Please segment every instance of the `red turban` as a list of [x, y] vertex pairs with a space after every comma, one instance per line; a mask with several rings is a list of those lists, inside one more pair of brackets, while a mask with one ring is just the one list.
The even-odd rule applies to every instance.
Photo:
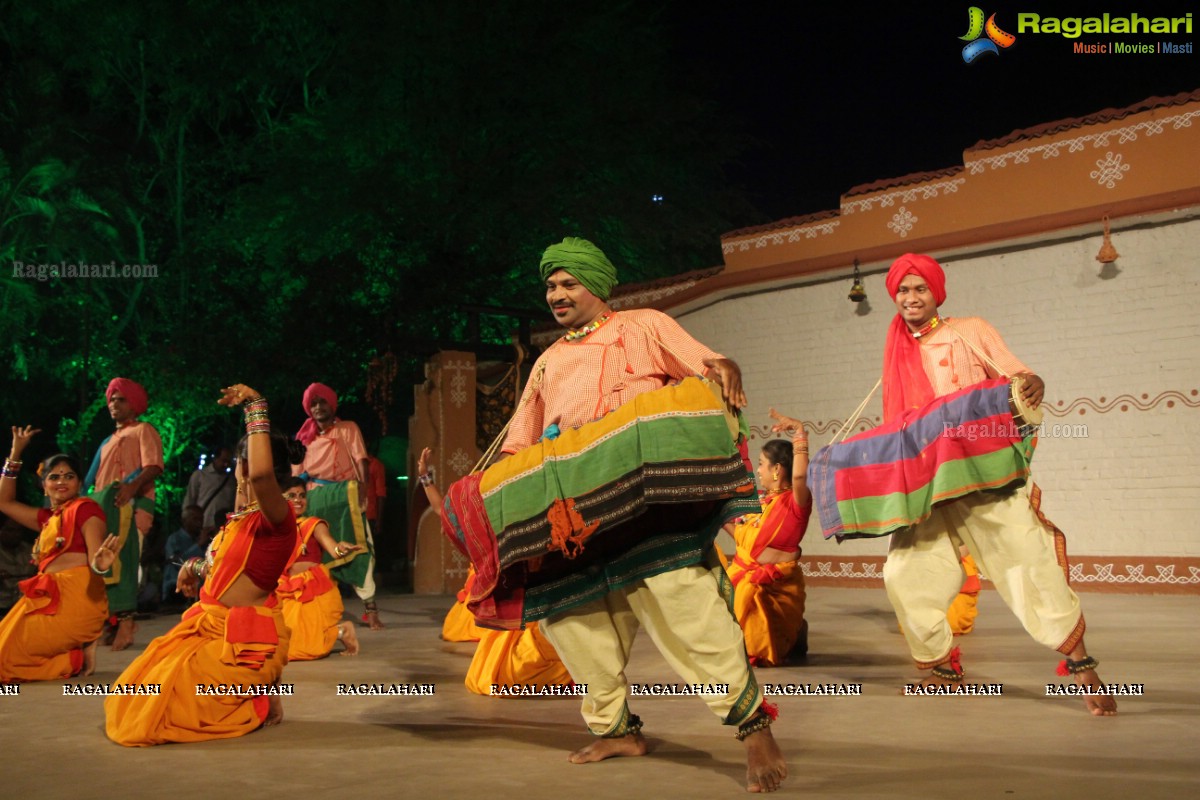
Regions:
[[106, 401], [111, 401], [114, 394], [119, 394], [129, 403], [133, 416], [139, 416], [147, 411], [148, 405], [148, 395], [144, 388], [136, 382], [126, 378], [118, 377], [111, 381], [106, 390]]
[[902, 256], [892, 263], [886, 279], [886, 287], [893, 302], [900, 284], [907, 274], [914, 274], [922, 278], [933, 294], [936, 305], [942, 305], [946, 298], [944, 270], [934, 259], [926, 255], [909, 253]]
[[308, 417], [297, 434], [296, 438], [307, 447], [316, 437], [319, 431], [319, 426], [312, 418], [311, 407], [314, 401], [319, 398], [325, 400], [330, 407], [332, 413], [336, 414], [338, 402], [336, 394], [333, 389], [323, 384], [314, 382], [304, 392], [302, 401], [304, 410]]
[[[898, 312], [891, 323], [886, 340], [883, 370], [883, 398], [885, 422], [908, 409], [921, 407], [934, 399], [933, 387], [923, 368], [919, 344]], [[935, 303], [939, 306], [946, 300], [945, 274], [941, 266], [932, 258], [926, 255], [908, 253], [895, 260], [889, 270], [885, 283], [890, 296], [894, 301], [901, 282], [906, 275], [914, 274], [923, 279], [933, 295]]]

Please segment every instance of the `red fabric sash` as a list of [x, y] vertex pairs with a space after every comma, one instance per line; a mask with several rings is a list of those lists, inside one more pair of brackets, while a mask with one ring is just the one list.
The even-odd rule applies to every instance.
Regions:
[[229, 608], [225, 624], [225, 643], [222, 653], [222, 660], [236, 666], [259, 670], [274, 653], [279, 642], [274, 620], [270, 613], [253, 606]]
[[458, 549], [470, 559], [476, 571], [475, 579], [470, 586], [466, 601], [468, 608], [480, 624], [503, 629], [519, 629], [522, 623], [524, 602], [524, 589], [496, 591], [500, 572], [497, 541], [486, 512], [480, 490], [483, 473], [479, 472], [465, 477], [452, 484], [446, 493], [442, 517], [443, 532]]
[[60, 597], [57, 582], [52, 574], [40, 573], [35, 576], [19, 582], [18, 586], [23, 595], [30, 601], [33, 606], [27, 613], [36, 614], [52, 615], [56, 614], [60, 603]]
[[281, 577], [277, 591], [277, 595], [303, 603], [307, 603], [319, 596], [334, 588], [327, 572], [319, 565], [315, 565], [307, 570], [297, 575]]
[[884, 423], [909, 409], [922, 407], [934, 399], [934, 390], [922, 364], [920, 345], [898, 313], [893, 319], [888, 331], [885, 346], [883, 369], [883, 391]]
[[747, 580], [753, 584], [761, 585], [774, 583], [782, 578], [782, 574], [777, 564], [760, 564], [756, 562], [748, 563], [740, 557], [735, 557], [734, 562], [742, 571], [737, 573], [732, 581], [736, 587], [743, 580]]

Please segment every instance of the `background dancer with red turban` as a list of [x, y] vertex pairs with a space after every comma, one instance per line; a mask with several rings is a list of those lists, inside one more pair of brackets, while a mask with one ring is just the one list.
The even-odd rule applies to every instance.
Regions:
[[375, 562], [373, 536], [365, 517], [369, 457], [361, 431], [355, 422], [336, 417], [338, 398], [333, 389], [321, 383], [312, 383], [303, 394], [303, 406], [308, 418], [295, 437], [308, 448], [304, 461], [293, 472], [308, 481], [309, 514], [326, 520], [334, 539], [358, 548], [329, 564], [333, 577], [352, 585], [364, 605], [363, 621], [373, 630], [383, 629], [375, 599]]
[[155, 507], [155, 481], [163, 473], [164, 461], [161, 437], [152, 425], [138, 418], [148, 410], [148, 397], [144, 387], [130, 379], [118, 377], [112, 380], [106, 390], [107, 407], [116, 427], [115, 433], [105, 439], [97, 451], [84, 483], [85, 487], [94, 487], [95, 499], [105, 511], [109, 533], [118, 537], [118, 556], [106, 581], [111, 618], [105, 640], [116, 652], [132, 645], [136, 626], [133, 618], [136, 610], [142, 542], [153, 523]]
[[[1066, 655], [1059, 674], [1072, 674], [1079, 686], [1101, 687], [1096, 661], [1087, 654], [1083, 638], [1085, 625], [1078, 598], [1067, 582], [1063, 535], [1039, 511], [1040, 493], [1032, 483], [1008, 494], [978, 492], [938, 506], [925, 521], [893, 534], [884, 571], [885, 585], [918, 668], [931, 671], [924, 684], [959, 684], [964, 678], [946, 612], [965, 582], [958, 547], [963, 544], [1034, 639]], [[1009, 351], [997, 330], [981, 318], [948, 318], [938, 313], [946, 298], [945, 275], [940, 265], [927, 255], [906, 254], [893, 263], [885, 282], [898, 310], [887, 335], [883, 372], [884, 423], [904, 413], [990, 378], [1018, 375], [1025, 377], [1021, 395], [1033, 409], [1042, 402], [1045, 384]], [[1109, 695], [1086, 695], [1086, 706], [1093, 715], [1115, 715], [1116, 703]]]

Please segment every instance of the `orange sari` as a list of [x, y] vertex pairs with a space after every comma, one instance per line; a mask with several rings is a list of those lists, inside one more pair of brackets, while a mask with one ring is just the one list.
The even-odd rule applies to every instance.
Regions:
[[344, 606], [341, 596], [326, 567], [320, 563], [320, 545], [313, 538], [314, 531], [323, 520], [311, 516], [299, 520], [300, 549], [305, 550], [304, 561], [316, 561], [308, 570], [296, 575], [287, 574], [291, 567], [299, 559], [299, 555], [291, 561], [280, 578], [276, 592], [285, 623], [291, 632], [288, 653], [288, 661], [313, 660], [328, 656], [338, 638], [338, 626], [343, 616]]
[[774, 666], [782, 664], [798, 641], [803, 627], [806, 594], [803, 573], [798, 558], [777, 564], [761, 564], [757, 559], [767, 547], [776, 546], [790, 551], [803, 535], [812, 506], [796, 511], [790, 492], [775, 495], [765, 502], [762, 515], [747, 515], [734, 531], [736, 556], [726, 569], [734, 586], [734, 613], [743, 631], [748, 655], [752, 664], [759, 666]]
[[479, 641], [486, 630], [476, 625], [474, 616], [466, 606], [466, 602], [475, 579], [475, 571], [471, 566], [463, 588], [456, 594], [456, 603], [451, 607], [444, 620], [441, 636], [443, 640], [451, 642], [458, 642]]
[[99, 637], [108, 614], [108, 605], [103, 578], [84, 565], [52, 573], [46, 571], [58, 556], [70, 549], [76, 538], [83, 535], [76, 518], [80, 510], [95, 501], [80, 497], [67, 503], [53, 513], [42, 528], [34, 551], [38, 554], [38, 574], [19, 583], [22, 596], [0, 623], [0, 683], [63, 679], [79, 674], [83, 665], [83, 647]]
[[[256, 534], [294, 537], [292, 559], [300, 548], [296, 525], [292, 513], [274, 529], [259, 510], [233, 518], [222, 531], [212, 554], [213, 562], [199, 598], [171, 631], [154, 640], [122, 674], [115, 683], [161, 686], [159, 696], [115, 695], [105, 699], [106, 731], [111, 740], [126, 746], [147, 746], [170, 742], [189, 742], [242, 736], [259, 728], [267, 717], [269, 698], [257, 688], [277, 683], [287, 662], [289, 632], [272, 593], [261, 606], [226, 607], [218, 599], [246, 569]], [[215, 687], [218, 693], [201, 693], [199, 687]]]
[[523, 630], [503, 631], [483, 629], [476, 651], [465, 679], [465, 684], [469, 691], [483, 695], [492, 695], [492, 686], [501, 684], [511, 687], [515, 685], [537, 688], [552, 685], [571, 685], [572, 679], [553, 647], [534, 621]]

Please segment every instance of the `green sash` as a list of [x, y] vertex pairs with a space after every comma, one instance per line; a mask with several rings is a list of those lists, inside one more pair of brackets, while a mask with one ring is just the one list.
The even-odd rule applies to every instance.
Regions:
[[373, 548], [367, 537], [367, 525], [359, 504], [359, 485], [356, 480], [325, 484], [309, 490], [306, 515], [326, 520], [334, 541], [363, 546], [366, 550], [335, 559], [326, 553], [323, 557], [323, 562], [330, 570], [334, 578], [361, 588], [367, 579]]
[[116, 560], [104, 579], [107, 591], [110, 612], [114, 614], [136, 610], [138, 590], [138, 577], [140, 558], [140, 542], [134, 518], [134, 510], [144, 510], [153, 514], [154, 504], [149, 498], [138, 497], [120, 507], [114, 503], [122, 483], [114, 482], [103, 489], [94, 493], [92, 497], [101, 507], [105, 514], [107, 523], [107, 533], [118, 537]]

